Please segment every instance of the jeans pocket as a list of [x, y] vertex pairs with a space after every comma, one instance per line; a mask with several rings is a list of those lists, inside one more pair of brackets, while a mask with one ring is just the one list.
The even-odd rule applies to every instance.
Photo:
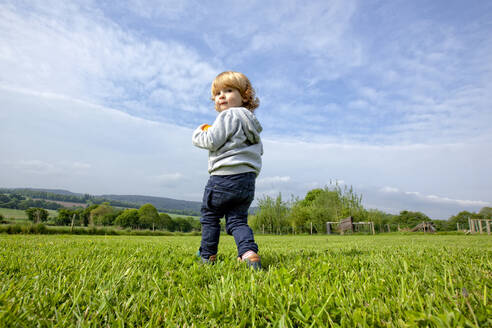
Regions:
[[210, 195], [209, 204], [214, 208], [221, 208], [232, 202], [236, 196], [236, 192], [233, 190], [219, 186], [214, 186], [212, 190], [211, 188]]

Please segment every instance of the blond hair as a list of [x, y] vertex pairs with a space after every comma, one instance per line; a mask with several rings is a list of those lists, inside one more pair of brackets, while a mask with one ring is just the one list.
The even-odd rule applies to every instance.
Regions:
[[[248, 109], [253, 112], [259, 105], [259, 101], [249, 79], [243, 74], [238, 72], [230, 71], [226, 71], [219, 74], [215, 79], [212, 84], [211, 89], [211, 100], [215, 101], [215, 96], [217, 92], [224, 88], [228, 87], [237, 89], [243, 98], [243, 102], [242, 106]], [[217, 105], [216, 106], [216, 110], [218, 110]]]

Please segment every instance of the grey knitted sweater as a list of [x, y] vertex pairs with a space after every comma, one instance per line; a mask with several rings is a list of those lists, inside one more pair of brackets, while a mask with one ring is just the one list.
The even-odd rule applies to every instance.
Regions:
[[208, 172], [212, 175], [229, 175], [250, 172], [260, 173], [262, 163], [261, 156], [263, 153], [263, 146], [260, 137], [260, 133], [263, 128], [253, 113], [244, 107], [234, 107], [223, 111], [219, 114], [213, 124], [208, 130], [204, 131], [199, 127], [193, 132], [192, 141], [195, 146], [209, 150], [209, 155]]

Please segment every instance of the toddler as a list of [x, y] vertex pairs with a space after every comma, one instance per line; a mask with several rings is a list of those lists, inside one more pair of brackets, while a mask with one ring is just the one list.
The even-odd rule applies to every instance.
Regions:
[[199, 254], [203, 263], [211, 263], [215, 261], [217, 253], [220, 234], [220, 219], [225, 216], [227, 233], [233, 236], [237, 246], [239, 260], [244, 261], [251, 267], [258, 270], [261, 266], [257, 243], [255, 243], [253, 233], [247, 222], [248, 210], [254, 198], [255, 186], [255, 180], [261, 170], [263, 149], [260, 134], [262, 127], [254, 114], [254, 110], [259, 106], [259, 102], [248, 78], [242, 73], [227, 71], [218, 75], [213, 82], [211, 89], [212, 99], [215, 103], [215, 108], [218, 114], [216, 119], [212, 125], [203, 124], [193, 132], [192, 140], [194, 145], [209, 151], [208, 171], [210, 176], [204, 192], [201, 210], [202, 239]]

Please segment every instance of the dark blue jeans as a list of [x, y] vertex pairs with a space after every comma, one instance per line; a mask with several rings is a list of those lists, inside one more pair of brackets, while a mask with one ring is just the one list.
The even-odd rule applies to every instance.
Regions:
[[225, 216], [226, 224], [226, 232], [234, 237], [237, 247], [239, 257], [250, 249], [258, 253], [258, 247], [254, 240], [253, 232], [247, 223], [248, 210], [254, 198], [256, 173], [251, 172], [224, 176], [215, 175], [211, 175], [205, 188], [201, 209], [202, 241], [201, 239], [200, 253], [202, 257], [207, 259], [212, 255], [217, 254], [220, 234], [220, 219]]

